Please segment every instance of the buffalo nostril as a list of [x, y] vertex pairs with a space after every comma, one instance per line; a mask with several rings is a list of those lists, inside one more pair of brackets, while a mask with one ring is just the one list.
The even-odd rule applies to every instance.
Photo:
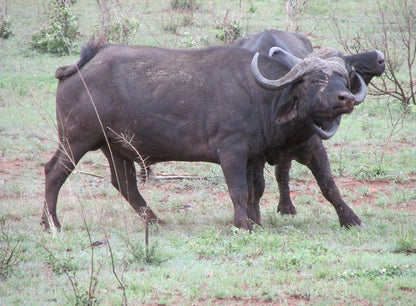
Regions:
[[350, 106], [354, 104], [355, 99], [353, 95], [349, 93], [345, 92], [341, 92], [343, 93], [339, 93], [337, 99], [338, 97], [338, 101], [344, 106]]
[[338, 95], [338, 100], [342, 102], [347, 102], [353, 99], [354, 99], [352, 95], [346, 93], [342, 93]]

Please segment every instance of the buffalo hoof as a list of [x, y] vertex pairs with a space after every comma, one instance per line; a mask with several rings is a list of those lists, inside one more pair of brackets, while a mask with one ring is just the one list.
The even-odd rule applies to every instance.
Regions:
[[292, 203], [288, 204], [283, 204], [279, 202], [277, 209], [278, 214], [280, 212], [281, 215], [291, 215], [293, 216], [297, 214], [296, 208], [295, 207]]
[[165, 225], [165, 222], [158, 218], [154, 212], [152, 211], [150, 207], [144, 207], [140, 209], [139, 215], [143, 220], [144, 222], [151, 223], [155, 223], [161, 225]]
[[49, 222], [43, 220], [40, 222], [40, 226], [41, 226], [43, 231], [46, 232], [50, 232], [50, 227]]
[[256, 211], [250, 210], [248, 211], [248, 215], [249, 223], [252, 224], [256, 224], [260, 226], [261, 226], [261, 216], [259, 210], [254, 210]]
[[367, 229], [364, 223], [358, 223], [360, 224], [355, 224], [341, 225], [341, 227], [343, 227], [347, 230], [351, 230], [352, 228], [356, 228], [360, 230], [365, 230]]
[[262, 226], [261, 225], [261, 223], [259, 219], [253, 220], [254, 219], [249, 219], [249, 224], [254, 225]]
[[42, 220], [40, 224], [42, 228], [42, 230], [46, 233], [53, 233], [51, 234], [61, 233], [61, 226], [57, 227], [53, 225], [53, 230], [51, 230], [51, 227], [48, 221], [46, 221]]
[[356, 215], [352, 215], [348, 220], [340, 220], [340, 223], [341, 227], [345, 227], [348, 231], [349, 230], [354, 227], [364, 230], [366, 229], [366, 227]]
[[253, 227], [251, 223], [247, 219], [245, 220], [236, 220], [234, 221], [234, 225], [235, 227], [240, 229], [250, 231], [250, 233], [253, 229]]
[[364, 223], [361, 222], [360, 225], [356, 225], [356, 227], [362, 230], [366, 230], [367, 229]]

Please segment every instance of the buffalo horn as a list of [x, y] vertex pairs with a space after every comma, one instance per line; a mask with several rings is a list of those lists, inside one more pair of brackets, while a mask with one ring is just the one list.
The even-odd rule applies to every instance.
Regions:
[[358, 93], [354, 94], [355, 100], [354, 104], [357, 105], [361, 104], [364, 100], [366, 96], [367, 92], [367, 87], [364, 81], [360, 75], [358, 74], [356, 74], [360, 83], [360, 89]]
[[317, 135], [322, 139], [326, 140], [332, 137], [337, 131], [339, 127], [341, 119], [341, 116], [339, 116], [333, 121], [329, 129], [325, 130], [314, 123], [311, 124], [312, 128]]
[[299, 63], [302, 62], [302, 59], [297, 57], [283, 49], [279, 47], [272, 47], [269, 51], [269, 55], [271, 58], [274, 54], [278, 54], [279, 56], [283, 56], [288, 63], [292, 66], [294, 66]]
[[258, 83], [264, 88], [273, 90], [277, 90], [282, 89], [288, 86], [306, 74], [323, 67], [323, 60], [314, 57], [305, 59], [296, 65], [288, 72], [282, 77], [276, 80], [271, 80], [266, 78], [260, 73], [258, 65], [258, 61], [259, 53], [257, 52], [253, 58], [251, 64], [251, 68], [253, 75]]

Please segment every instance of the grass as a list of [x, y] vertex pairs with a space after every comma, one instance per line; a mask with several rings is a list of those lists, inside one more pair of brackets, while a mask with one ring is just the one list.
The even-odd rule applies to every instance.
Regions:
[[[415, 236], [416, 221], [415, 152], [415, 112], [411, 113], [393, 130], [394, 123], [401, 115], [401, 108], [390, 100], [390, 111], [386, 101], [371, 97], [346, 117], [334, 138], [325, 142], [337, 183], [345, 199], [368, 226], [366, 231], [340, 229], [334, 209], [325, 201], [308, 169], [294, 162], [291, 172], [292, 199], [298, 210], [296, 217], [282, 217], [276, 214], [278, 195], [272, 167], [267, 166], [265, 194], [261, 203], [263, 225], [248, 233], [232, 227], [232, 206], [219, 165], [199, 163], [165, 163], [154, 166], [155, 173], [182, 174], [197, 174], [199, 179], [177, 180], [156, 180], [139, 187], [150, 206], [168, 223], [164, 227], [151, 226], [149, 244], [146, 250], [144, 224], [111, 185], [106, 159], [98, 152], [89, 153], [64, 185], [60, 194], [58, 213], [63, 225], [63, 233], [55, 236], [41, 232], [39, 224], [43, 202], [43, 166], [56, 148], [55, 110], [54, 97], [57, 83], [53, 76], [56, 67], [77, 62], [78, 55], [55, 57], [30, 51], [27, 47], [31, 29], [39, 28], [41, 7], [37, 1], [8, 1], [14, 37], [0, 43], [0, 305], [28, 304], [34, 305], [87, 303], [118, 304], [240, 304], [391, 304], [412, 305], [416, 291]], [[270, 27], [284, 29], [284, 7], [276, 2], [257, 0], [242, 3], [241, 10], [238, 2], [213, 1], [213, 14], [205, 1], [192, 15], [192, 23], [184, 22], [182, 12], [169, 10], [170, 0], [154, 4], [151, 0], [137, 6], [137, 18], [141, 24], [133, 43], [171, 47], [198, 47], [217, 44], [214, 16], [221, 22], [228, 7], [229, 19], [239, 21], [244, 34]], [[351, 36], [361, 27], [366, 15], [374, 9], [372, 1], [344, 1], [346, 9], [339, 13], [332, 2], [320, 0], [311, 5], [309, 13], [303, 20], [301, 33], [310, 33], [314, 45], [338, 45], [329, 26], [331, 14], [340, 15]], [[94, 2], [77, 1], [75, 9], [80, 21], [80, 44], [88, 40], [99, 15]], [[89, 244], [109, 236], [109, 244], [93, 249]], [[162, 30], [166, 22], [176, 27], [175, 33]]]

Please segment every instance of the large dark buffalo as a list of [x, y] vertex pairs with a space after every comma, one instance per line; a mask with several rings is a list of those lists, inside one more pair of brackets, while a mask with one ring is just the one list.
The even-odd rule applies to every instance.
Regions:
[[[260, 223], [257, 198], [262, 194], [263, 167], [266, 159], [274, 149], [301, 144], [312, 136], [317, 127], [331, 127], [340, 115], [352, 112], [355, 103], [361, 102], [365, 98], [366, 86], [358, 75], [350, 76], [350, 68], [336, 52], [326, 60], [311, 55], [294, 66], [283, 57], [271, 57], [236, 47], [214, 47], [209, 49], [182, 51], [137, 46], [105, 45], [91, 43], [82, 50], [81, 59], [76, 65], [58, 68], [56, 75], [59, 81], [56, 97], [56, 110], [59, 139], [59, 146], [51, 159], [45, 166], [45, 203], [42, 223], [47, 228], [50, 220], [59, 231], [60, 227], [56, 212], [57, 199], [60, 188], [81, 158], [88, 151], [101, 149], [110, 164], [112, 183], [137, 212], [142, 215], [146, 211], [152, 220], [159, 221], [151, 211], [137, 189], [134, 162], [140, 162], [139, 154], [149, 164], [165, 161], [202, 161], [220, 164], [222, 168], [234, 207], [234, 223], [237, 228], [251, 229], [250, 220]], [[342, 226], [360, 225], [361, 221], [344, 202], [335, 205]]]
[[[344, 205], [339, 191], [334, 182], [330, 169], [328, 157], [321, 138], [314, 134], [303, 142], [297, 142], [293, 145], [281, 147], [268, 155], [268, 162], [276, 165], [275, 169], [275, 173], [278, 184], [280, 195], [277, 211], [283, 214], [290, 214], [295, 215], [297, 212], [290, 198], [289, 179], [289, 173], [291, 166], [291, 161], [295, 160], [305, 165], [312, 171], [325, 198], [335, 206]], [[299, 58], [303, 58], [313, 52], [312, 44], [305, 36], [295, 33], [276, 30], [265, 30], [265, 31], [249, 35], [237, 41], [234, 45], [244, 48], [273, 56], [279, 53], [279, 49], [273, 47], [278, 47]], [[367, 85], [374, 76], [379, 76], [384, 72], [385, 68], [384, 57], [380, 52], [375, 51], [348, 55], [342, 55], [343, 60], [350, 66], [354, 67], [355, 71], [361, 76]]]

